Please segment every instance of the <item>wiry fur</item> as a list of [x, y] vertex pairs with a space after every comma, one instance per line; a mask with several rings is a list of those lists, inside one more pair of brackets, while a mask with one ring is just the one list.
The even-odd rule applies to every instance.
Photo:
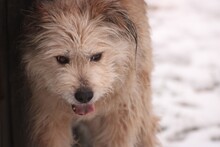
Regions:
[[[23, 57], [27, 78], [32, 94], [29, 107], [31, 146], [42, 147], [70, 147], [78, 142], [73, 137], [71, 130], [74, 126], [82, 122], [88, 127], [90, 134], [91, 147], [156, 147], [156, 141], [155, 137], [156, 127], [156, 119], [152, 112], [151, 103], [151, 93], [150, 78], [152, 67], [151, 54], [151, 48], [144, 0], [38, 0], [25, 20], [25, 38], [22, 48], [24, 52]], [[78, 116], [72, 111], [71, 104], [78, 104], [74, 97], [75, 90], [81, 86], [88, 86], [92, 88], [94, 92], [94, 97], [90, 103], [95, 103], [95, 112], [82, 116]], [[61, 55], [70, 57], [70, 63], [65, 65], [58, 64], [55, 57]], [[89, 62], [90, 56], [103, 51], [103, 58], [98, 62]]]

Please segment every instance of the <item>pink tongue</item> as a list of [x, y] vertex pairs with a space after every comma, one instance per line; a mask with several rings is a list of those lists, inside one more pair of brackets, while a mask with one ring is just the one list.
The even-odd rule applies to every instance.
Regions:
[[95, 107], [94, 109], [94, 104], [88, 104], [86, 105], [72, 105], [72, 108], [75, 113], [79, 115], [85, 115], [89, 113], [94, 111]]

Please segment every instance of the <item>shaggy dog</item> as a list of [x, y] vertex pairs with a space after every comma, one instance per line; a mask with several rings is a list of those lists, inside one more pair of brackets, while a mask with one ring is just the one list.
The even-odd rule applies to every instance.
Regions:
[[[152, 111], [150, 78], [152, 67], [152, 53], [149, 34], [149, 28], [146, 13], [144, 0], [37, 0], [26, 19], [24, 26], [25, 27], [23, 47], [23, 60], [27, 77], [28, 85], [31, 91], [29, 107], [30, 147], [63, 147], [80, 146], [103, 147], [156, 147], [156, 119]], [[83, 140], [86, 145], [80, 144], [79, 140]], [[84, 129], [76, 129], [82, 124]]]

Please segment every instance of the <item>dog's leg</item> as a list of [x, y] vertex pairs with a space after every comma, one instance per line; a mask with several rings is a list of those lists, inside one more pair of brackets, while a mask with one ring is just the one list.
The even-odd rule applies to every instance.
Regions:
[[93, 140], [94, 141], [93, 143], [94, 147], [135, 147], [135, 143], [137, 142], [137, 138], [136, 138], [138, 131], [137, 132], [138, 129], [134, 126], [136, 125], [134, 121], [129, 118], [130, 117], [127, 111], [123, 111], [125, 112], [117, 112], [110, 114], [102, 119], [101, 119], [100, 123], [96, 126], [91, 126], [94, 128], [93, 132], [95, 132], [97, 133], [93, 135], [96, 136]]
[[[138, 147], [154, 147], [158, 145], [159, 147], [159, 143], [155, 135], [157, 130], [157, 126], [158, 118], [155, 116], [150, 116], [152, 117], [148, 117], [148, 119], [142, 119], [143, 123], [141, 127], [141, 132], [139, 134], [139, 142], [137, 146]], [[149, 121], [150, 120], [152, 121]]]
[[[70, 122], [65, 120], [66, 119], [63, 119], [59, 121], [58, 120], [54, 121], [55, 120], [46, 120], [45, 122], [41, 122], [41, 125], [46, 125], [43, 127], [38, 126], [37, 134], [34, 136], [33, 137], [33, 143], [34, 143], [36, 147], [70, 147], [74, 144], [73, 139], [73, 137], [71, 131], [71, 126]], [[43, 124], [46, 123], [48, 124]]]
[[34, 146], [35, 147], [71, 147], [71, 145], [75, 143], [74, 142], [71, 127], [72, 129], [72, 122], [73, 120], [71, 107], [67, 107], [70, 106], [63, 102], [56, 99], [56, 98], [49, 95], [46, 95], [46, 93], [41, 92], [42, 95], [38, 94], [38, 97], [32, 98], [32, 103], [29, 115], [30, 115], [30, 137], [31, 135], [30, 143], [30, 147]]
[[[134, 111], [134, 114], [128, 114], [132, 112], [130, 112], [123, 110], [126, 112], [118, 112], [108, 116], [101, 121], [99, 125], [100, 126], [95, 127], [96, 129], [100, 129], [99, 134], [95, 134], [98, 136], [94, 139], [94, 147], [155, 147], [157, 143], [156, 137], [155, 136], [157, 120], [156, 117], [152, 116], [142, 116], [142, 117], [138, 114], [136, 114], [136, 116], [140, 118], [135, 118], [135, 113]], [[145, 114], [145, 112], [142, 113]]]

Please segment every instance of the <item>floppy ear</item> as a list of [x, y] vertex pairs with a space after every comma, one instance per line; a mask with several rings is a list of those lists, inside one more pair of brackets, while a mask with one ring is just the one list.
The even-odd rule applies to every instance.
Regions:
[[135, 42], [135, 43], [137, 47], [137, 32], [134, 24], [128, 15], [127, 10], [122, 7], [121, 6], [119, 1], [117, 0], [89, 0], [91, 7], [92, 5], [91, 12], [91, 18], [95, 18], [97, 16], [101, 14], [103, 15], [103, 20], [108, 23], [115, 25], [120, 28], [121, 32], [119, 32], [123, 35], [124, 35]]
[[136, 46], [137, 44], [137, 33], [136, 28], [134, 24], [130, 18], [129, 17], [126, 11], [127, 10], [125, 10], [118, 8], [113, 8], [113, 7], [106, 12], [104, 21], [111, 23], [119, 27], [122, 31], [121, 33], [134, 41], [135, 41]]

